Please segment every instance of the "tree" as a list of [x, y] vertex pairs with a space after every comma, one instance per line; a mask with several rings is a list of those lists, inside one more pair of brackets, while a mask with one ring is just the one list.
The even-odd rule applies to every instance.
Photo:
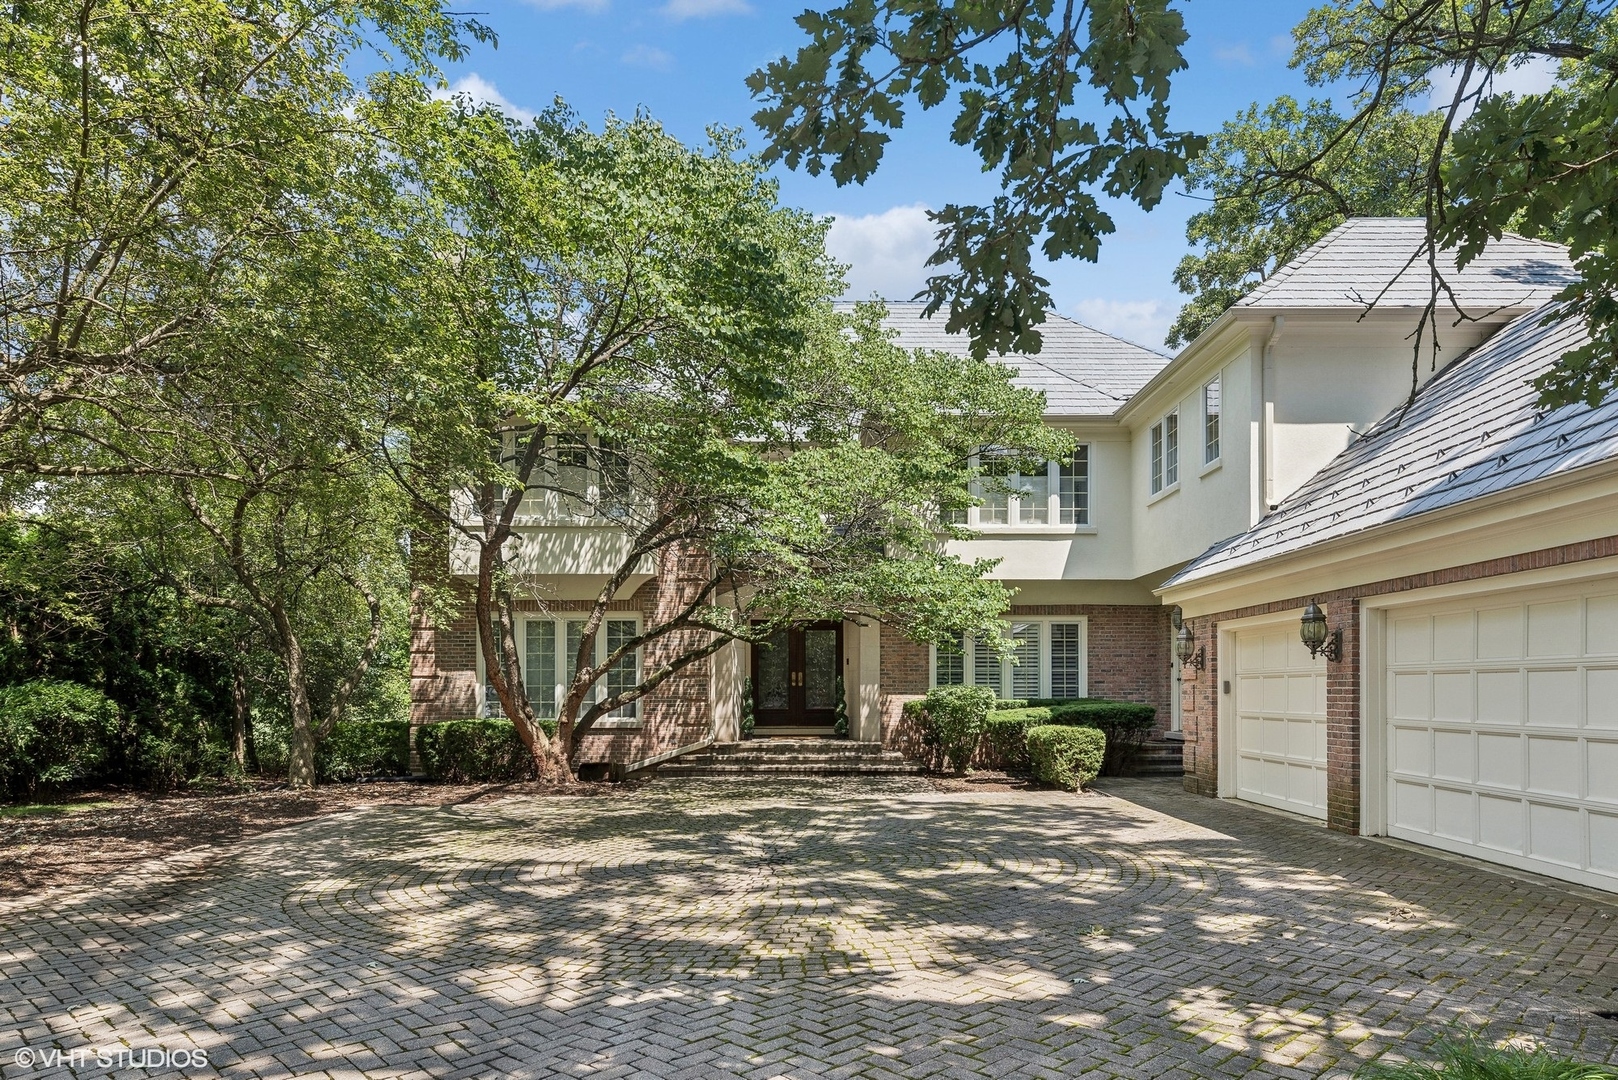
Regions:
[[298, 232], [346, 155], [345, 144], [364, 135], [350, 118], [357, 92], [345, 69], [362, 49], [384, 47], [416, 76], [431, 77], [435, 58], [461, 56], [463, 37], [489, 38], [481, 24], [444, 12], [436, 0], [322, 0], [169, 0], [157, 5], [118, 0], [32, 0], [14, 5], [0, 27], [0, 125], [7, 137], [0, 163], [0, 471], [39, 472], [43, 466], [31, 448], [51, 431], [56, 410], [116, 405], [131, 378], [153, 379], [208, 361], [194, 346], [230, 311], [254, 307], [252, 271], [260, 245]]
[[1171, 347], [1189, 343], [1232, 304], [1347, 218], [1355, 216], [1408, 216], [1422, 213], [1429, 157], [1439, 129], [1440, 115], [1399, 109], [1381, 113], [1353, 140], [1335, 140], [1345, 121], [1329, 101], [1313, 100], [1303, 105], [1284, 95], [1263, 109], [1255, 104], [1222, 127], [1192, 164], [1185, 183], [1188, 192], [1207, 191], [1211, 204], [1187, 221], [1187, 240], [1202, 249], [1181, 259], [1173, 275], [1176, 286], [1192, 297], [1181, 309], [1166, 339]]
[[1204, 144], [1201, 137], [1171, 129], [1167, 106], [1172, 76], [1183, 68], [1184, 21], [1170, 0], [1092, 0], [1083, 4], [1048, 0], [854, 0], [823, 12], [807, 11], [796, 20], [811, 42], [749, 76], [748, 86], [765, 105], [753, 117], [771, 141], [765, 157], [818, 175], [828, 164], [837, 183], [862, 182], [877, 170], [893, 131], [902, 128], [910, 101], [925, 110], [955, 103], [951, 141], [974, 149], [987, 171], [998, 171], [1004, 193], [986, 206], [951, 204], [932, 215], [940, 227], [938, 249], [928, 262], [941, 270], [927, 282], [928, 314], [949, 306], [948, 329], [969, 331], [976, 352], [1039, 351], [1039, 324], [1052, 304], [1047, 281], [1033, 267], [1035, 245], [1047, 259], [1075, 256], [1093, 261], [1114, 225], [1095, 193], [1154, 207]]

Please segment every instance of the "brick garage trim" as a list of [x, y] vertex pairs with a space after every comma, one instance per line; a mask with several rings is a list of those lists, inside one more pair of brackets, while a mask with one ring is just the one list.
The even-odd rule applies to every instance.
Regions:
[[1494, 579], [1531, 571], [1618, 556], [1618, 536], [1607, 537], [1429, 571], [1200, 616], [1191, 621], [1194, 639], [1206, 650], [1207, 666], [1200, 672], [1187, 668], [1182, 686], [1182, 717], [1186, 742], [1184, 787], [1194, 793], [1214, 797], [1218, 791], [1218, 713], [1219, 685], [1218, 630], [1222, 623], [1300, 609], [1313, 599], [1327, 609], [1329, 629], [1342, 633], [1340, 659], [1327, 662], [1328, 749], [1327, 827], [1355, 835], [1360, 831], [1363, 766], [1361, 735], [1363, 665], [1359, 614], [1364, 600], [1437, 586]]

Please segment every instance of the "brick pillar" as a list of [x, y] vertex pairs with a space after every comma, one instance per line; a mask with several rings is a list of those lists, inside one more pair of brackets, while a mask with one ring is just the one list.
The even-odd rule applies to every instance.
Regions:
[[1361, 779], [1361, 668], [1359, 599], [1346, 597], [1332, 600], [1328, 606], [1328, 627], [1341, 633], [1340, 659], [1328, 662], [1327, 683], [1328, 744], [1327, 749], [1327, 825], [1333, 830], [1353, 834], [1360, 831]]
[[1218, 754], [1217, 713], [1220, 689], [1218, 642], [1218, 625], [1212, 618], [1204, 617], [1189, 621], [1196, 643], [1201, 650], [1206, 664], [1200, 672], [1190, 665], [1182, 665], [1181, 707], [1183, 732], [1185, 739], [1183, 754], [1184, 773], [1183, 786], [1188, 792], [1212, 797], [1218, 794]]

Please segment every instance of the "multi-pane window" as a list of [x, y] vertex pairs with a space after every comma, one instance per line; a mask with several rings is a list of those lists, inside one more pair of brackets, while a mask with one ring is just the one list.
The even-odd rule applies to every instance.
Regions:
[[[556, 717], [567, 688], [577, 670], [576, 662], [585, 624], [583, 619], [526, 618], [518, 624], [518, 654], [524, 661], [523, 681], [536, 716], [547, 719]], [[606, 697], [635, 687], [640, 677], [640, 653], [637, 649], [620, 659], [591, 689], [584, 703], [585, 708]], [[620, 646], [639, 634], [639, 622], [632, 618], [607, 618], [596, 636], [591, 664], [600, 664]], [[632, 720], [638, 716], [638, 702], [630, 702], [608, 713], [606, 718]], [[501, 707], [486, 676], [485, 713], [498, 716]]]
[[990, 688], [997, 696], [1028, 699], [1047, 698], [1073, 698], [1086, 696], [1085, 637], [1083, 620], [1058, 619], [1017, 620], [1008, 628], [1013, 645], [1010, 655], [1003, 658], [985, 643], [966, 638], [957, 645], [942, 645], [934, 649], [932, 682], [936, 686], [970, 684]]
[[[612, 520], [623, 520], [631, 510], [633, 484], [631, 474], [632, 459], [628, 446], [619, 440], [580, 433], [561, 433], [548, 436], [539, 451], [529, 477], [522, 515], [585, 517], [600, 515]], [[500, 461], [509, 467], [517, 468], [534, 428], [519, 428], [506, 431], [498, 440]]]
[[1089, 445], [1079, 445], [1070, 460], [1058, 463], [1059, 519], [1061, 524], [1089, 525], [1090, 516], [1090, 476]]
[[1156, 494], [1178, 482], [1178, 413], [1174, 412], [1167, 415], [1150, 429], [1150, 469], [1151, 493]]
[[1026, 473], [1011, 471], [1014, 458], [1001, 454], [983, 453], [978, 462], [981, 479], [974, 482], [973, 493], [980, 503], [970, 510], [957, 510], [943, 515], [948, 522], [976, 526], [1065, 524], [1090, 525], [1090, 446], [1081, 444], [1070, 459], [1046, 462], [1042, 469]]
[[1204, 406], [1204, 464], [1210, 464], [1220, 457], [1221, 378], [1217, 376], [1205, 386], [1203, 392]]

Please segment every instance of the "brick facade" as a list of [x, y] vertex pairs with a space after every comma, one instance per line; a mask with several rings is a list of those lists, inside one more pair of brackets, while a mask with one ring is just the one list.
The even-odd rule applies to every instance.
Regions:
[[1618, 535], [1452, 567], [1330, 591], [1303, 595], [1276, 602], [1229, 610], [1191, 620], [1193, 635], [1209, 660], [1203, 672], [1187, 669], [1181, 696], [1185, 740], [1185, 789], [1212, 797], [1218, 790], [1218, 758], [1217, 701], [1220, 686], [1216, 631], [1222, 622], [1301, 609], [1313, 598], [1327, 610], [1329, 629], [1341, 632], [1341, 656], [1327, 665], [1328, 757], [1327, 826], [1337, 831], [1359, 833], [1363, 760], [1360, 743], [1362, 666], [1359, 613], [1365, 599], [1435, 586], [1503, 577], [1527, 571], [1618, 556]]

